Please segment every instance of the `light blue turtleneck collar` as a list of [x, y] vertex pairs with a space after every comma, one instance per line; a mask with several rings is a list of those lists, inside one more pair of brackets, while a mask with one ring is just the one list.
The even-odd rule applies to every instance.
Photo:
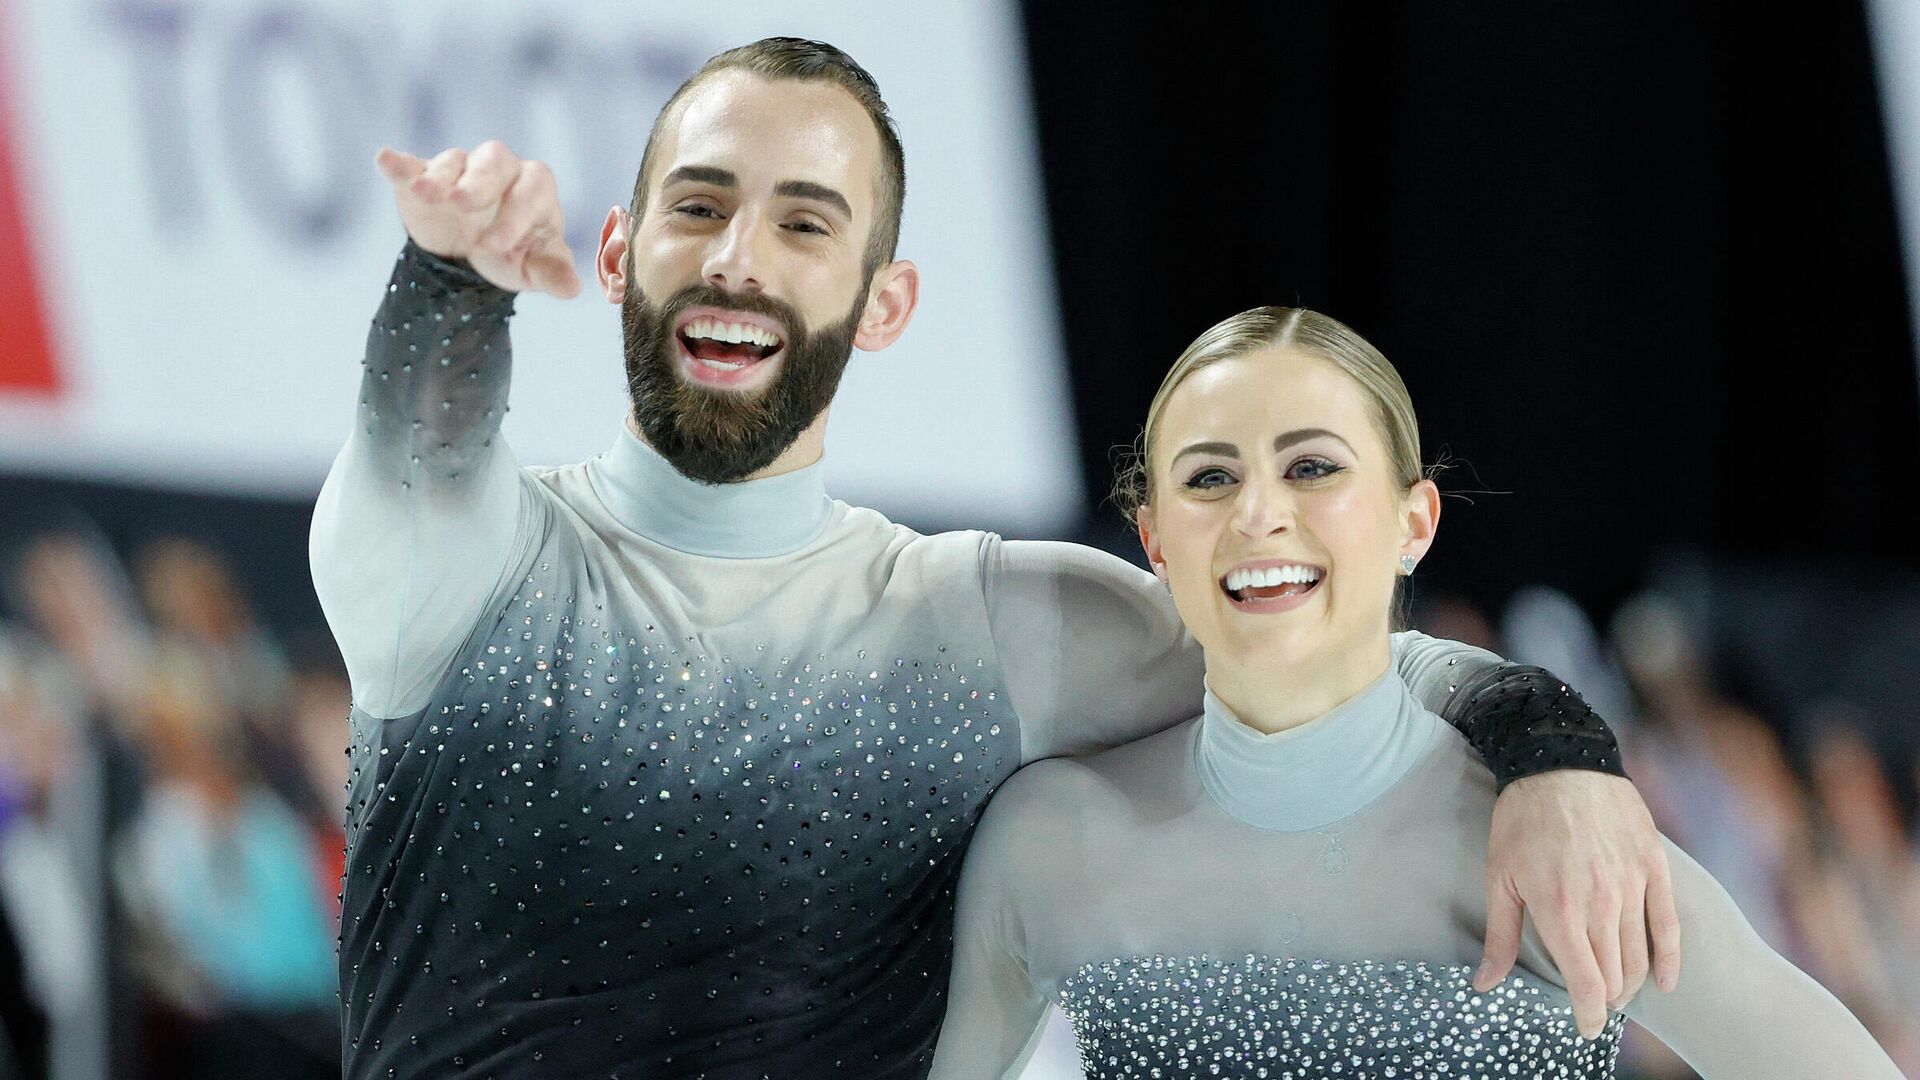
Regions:
[[833, 511], [833, 502], [825, 491], [821, 462], [779, 476], [713, 486], [686, 477], [639, 439], [625, 423], [612, 449], [588, 461], [589, 476], [596, 493], [622, 525], [658, 543], [691, 554], [727, 558], [761, 558], [782, 555], [801, 548], [822, 534]]
[[1224, 811], [1248, 825], [1275, 831], [1304, 831], [1320, 828], [1349, 817], [1386, 792], [1428, 751], [1444, 722], [1418, 705], [1396, 671], [1390, 670], [1358, 694], [1323, 716], [1278, 733], [1268, 735], [1244, 724], [1208, 689], [1196, 744], [1196, 765], [1203, 788]]

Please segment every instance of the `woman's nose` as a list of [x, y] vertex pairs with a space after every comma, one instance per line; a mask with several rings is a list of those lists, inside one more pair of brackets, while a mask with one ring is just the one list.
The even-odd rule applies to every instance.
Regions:
[[1248, 538], [1255, 539], [1286, 532], [1293, 526], [1294, 506], [1289, 493], [1264, 485], [1249, 483], [1243, 487], [1234, 518], [1235, 527]]

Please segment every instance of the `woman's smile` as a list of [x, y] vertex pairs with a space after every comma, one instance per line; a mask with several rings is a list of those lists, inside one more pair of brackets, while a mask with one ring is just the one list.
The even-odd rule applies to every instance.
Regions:
[[1325, 568], [1313, 564], [1281, 559], [1268, 559], [1241, 563], [1219, 578], [1220, 588], [1236, 610], [1252, 614], [1266, 614], [1290, 611], [1307, 603], [1327, 577]]

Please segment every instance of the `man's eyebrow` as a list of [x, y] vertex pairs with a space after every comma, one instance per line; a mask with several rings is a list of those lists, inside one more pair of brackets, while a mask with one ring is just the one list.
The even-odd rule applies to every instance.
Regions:
[[685, 165], [676, 168], [669, 172], [662, 182], [663, 187], [682, 182], [704, 183], [726, 187], [733, 187], [737, 185], [737, 176], [732, 172], [722, 168], [700, 165]]
[[1285, 433], [1275, 438], [1272, 449], [1277, 454], [1300, 442], [1319, 437], [1329, 437], [1341, 442], [1351, 452], [1358, 456], [1351, 444], [1343, 437], [1332, 431], [1322, 428], [1303, 428]]
[[1179, 451], [1172, 460], [1176, 461], [1183, 457], [1194, 454], [1208, 454], [1239, 459], [1238, 447], [1231, 443], [1223, 442], [1200, 442], [1191, 444]]
[[801, 180], [785, 180], [776, 185], [774, 192], [778, 195], [807, 199], [825, 203], [839, 211], [842, 215], [850, 220], [853, 216], [849, 201], [839, 192], [825, 185], [813, 181]]

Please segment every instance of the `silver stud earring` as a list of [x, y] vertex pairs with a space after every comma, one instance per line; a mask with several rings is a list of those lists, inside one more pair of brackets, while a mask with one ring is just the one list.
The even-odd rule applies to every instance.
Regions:
[[1400, 565], [1401, 573], [1406, 576], [1410, 576], [1414, 571], [1417, 564], [1417, 559], [1411, 554], [1401, 556], [1400, 561]]

